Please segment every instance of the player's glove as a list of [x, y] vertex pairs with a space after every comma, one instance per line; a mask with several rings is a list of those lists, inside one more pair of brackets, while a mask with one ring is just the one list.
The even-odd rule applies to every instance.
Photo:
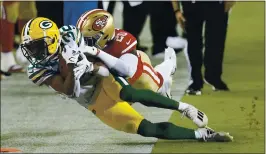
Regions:
[[86, 46], [87, 45], [80, 47], [81, 51], [81, 52], [90, 54], [92, 56], [96, 56], [100, 53], [100, 49], [95, 48], [97, 47]]
[[62, 55], [65, 60], [67, 64], [72, 63], [72, 64], [76, 64], [78, 60], [79, 54], [80, 52], [78, 47], [75, 41], [71, 40], [70, 41], [67, 45], [66, 44], [62, 52]]
[[78, 62], [77, 62], [76, 66], [73, 71], [74, 71], [74, 74], [76, 79], [80, 79], [80, 78], [84, 73], [88, 73], [93, 71], [94, 69], [93, 63], [89, 62], [84, 54], [84, 53], [81, 52], [80, 55], [82, 59], [83, 60], [81, 60]]

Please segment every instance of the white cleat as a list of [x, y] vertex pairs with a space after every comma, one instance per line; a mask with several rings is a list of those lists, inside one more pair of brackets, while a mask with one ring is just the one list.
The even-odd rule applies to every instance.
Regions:
[[172, 99], [171, 89], [172, 85], [172, 81], [173, 83], [171, 75], [166, 82], [166, 80], [165, 80], [163, 85], [162, 86], [158, 91], [158, 93], [159, 93], [164, 96], [169, 98]]
[[188, 105], [188, 106], [185, 110], [181, 111], [183, 115], [182, 116], [182, 117], [185, 116], [193, 121], [199, 128], [206, 127], [208, 123], [208, 118], [205, 113], [199, 110], [195, 107], [191, 105]]
[[177, 63], [175, 50], [173, 48], [169, 47], [166, 49], [165, 48], [165, 53], [164, 60], [171, 60], [173, 64], [173, 68], [171, 72], [171, 76], [172, 74], [173, 76], [176, 71], [176, 65]]
[[201, 141], [210, 142], [232, 142], [233, 140], [233, 136], [232, 136], [227, 132], [216, 132], [210, 128], [206, 127], [207, 128], [198, 128], [196, 131], [200, 134], [202, 138], [198, 139]]

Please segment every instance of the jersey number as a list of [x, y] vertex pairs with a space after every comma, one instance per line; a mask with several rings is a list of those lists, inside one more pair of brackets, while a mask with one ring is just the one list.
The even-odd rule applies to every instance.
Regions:
[[74, 33], [70, 30], [72, 30], [70, 26], [64, 26], [63, 25], [62, 30], [64, 34], [62, 37], [63, 41], [67, 42], [71, 42], [69, 40], [70, 37], [72, 37], [74, 41], [75, 39]]
[[118, 33], [116, 37], [116, 41], [121, 42], [122, 42], [122, 41], [127, 34], [128, 33], [123, 32], [119, 32], [121, 33]]

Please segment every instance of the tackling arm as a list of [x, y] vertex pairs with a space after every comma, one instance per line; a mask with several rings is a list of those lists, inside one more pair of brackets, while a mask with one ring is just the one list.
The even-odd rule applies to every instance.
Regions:
[[[131, 70], [135, 70], [131, 67], [135, 65], [133, 65], [127, 61], [123, 60], [123, 58], [117, 58], [101, 50], [94, 47], [92, 47], [86, 46], [84, 49], [85, 54], [86, 52], [92, 55], [94, 55], [101, 59], [107, 66], [108, 68], [116, 70], [122, 76], [126, 76], [131, 77], [133, 75]], [[137, 58], [134, 54], [130, 55], [132, 58], [133, 60], [134, 58], [136, 59], [135, 61], [137, 62]], [[96, 53], [93, 53], [94, 52]]]

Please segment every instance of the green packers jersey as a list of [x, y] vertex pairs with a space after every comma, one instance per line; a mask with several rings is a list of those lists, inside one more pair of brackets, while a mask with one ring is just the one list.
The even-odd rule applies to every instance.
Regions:
[[[50, 60], [41, 64], [32, 66], [34, 65], [31, 64], [29, 65], [27, 71], [29, 79], [33, 81], [34, 83], [38, 85], [42, 85], [43, 84], [45, 80], [54, 75], [59, 74], [59, 62], [58, 55], [56, 54], [54, 54], [48, 57]], [[83, 46], [84, 44], [85, 46], [83, 37], [80, 31], [75, 26], [69, 25], [68, 26], [64, 26], [59, 29], [61, 37], [61, 45], [62, 47], [68, 43], [72, 38], [78, 45], [79, 46]]]

